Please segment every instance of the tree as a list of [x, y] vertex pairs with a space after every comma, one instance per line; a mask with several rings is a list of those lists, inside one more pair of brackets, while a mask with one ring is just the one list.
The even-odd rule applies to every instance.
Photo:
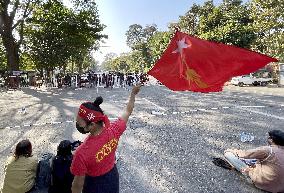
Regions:
[[86, 55], [82, 63], [82, 65], [83, 69], [88, 71], [91, 70], [96, 70], [97, 66], [98, 63], [95, 60], [92, 56], [90, 52], [87, 56]]
[[130, 68], [129, 60], [129, 56], [128, 53], [123, 53], [118, 57], [114, 58], [112, 61], [112, 68], [110, 68], [114, 71], [122, 72], [126, 73], [129, 72]]
[[91, 54], [87, 61], [88, 63], [88, 68], [93, 71], [97, 71], [99, 67], [99, 61], [95, 60], [95, 59]]
[[79, 38], [75, 36], [73, 40], [75, 46], [73, 47], [74, 53], [73, 52], [74, 57], [73, 58], [78, 65], [79, 67], [79, 72], [81, 73], [81, 65], [82, 57], [81, 59], [82, 54], [89, 55], [92, 50], [98, 50], [99, 46], [99, 42], [103, 39], [109, 37], [106, 35], [101, 34], [101, 33], [106, 26], [100, 23], [97, 6], [95, 2], [95, 0], [72, 0], [73, 4], [74, 4], [73, 9], [76, 15], [78, 16], [76, 20], [78, 22], [72, 22], [76, 23], [78, 32], [80, 34], [80, 38]]
[[197, 34], [198, 22], [200, 10], [200, 6], [195, 4], [193, 4], [193, 5], [190, 9], [184, 16], [180, 16], [179, 22], [177, 24], [182, 30], [183, 31], [188, 34], [195, 35]]
[[250, 14], [254, 21], [253, 26], [256, 32], [257, 38], [253, 45], [253, 48], [271, 56], [278, 58], [282, 63], [284, 60], [284, 5], [282, 0], [271, 0], [267, 1], [257, 0], [252, 0], [249, 5], [250, 5]]
[[2, 43], [1, 38], [0, 41], [0, 70], [6, 70], [7, 68], [7, 66], [5, 54], [5, 49]]
[[174, 33], [168, 32], [157, 32], [156, 34], [149, 39], [148, 44], [147, 44], [150, 50], [150, 53], [152, 57], [152, 60], [150, 64], [146, 66], [145, 67], [145, 71], [148, 71], [161, 56], [166, 49], [168, 45], [173, 34]]
[[98, 15], [95, 14], [95, 4], [90, 4], [91, 8], [85, 5], [81, 7], [77, 5], [76, 9], [70, 9], [64, 6], [62, 2], [53, 0], [45, 3], [38, 7], [35, 11], [32, 18], [29, 20], [29, 24], [27, 30], [28, 47], [32, 57], [35, 62], [38, 69], [42, 69], [44, 68], [50, 71], [57, 67], [61, 67], [65, 71], [68, 63], [71, 63], [71, 71], [73, 72], [76, 67], [80, 74], [84, 69], [88, 69], [90, 67], [92, 59], [90, 56], [92, 50], [96, 49], [99, 41], [106, 36], [99, 33], [103, 30], [104, 26], [99, 23]]
[[67, 19], [72, 17], [72, 12], [68, 9], [60, 2], [52, 1], [54, 2], [49, 1], [36, 8], [32, 18], [28, 20], [26, 31], [27, 45], [30, 55], [34, 62], [36, 66], [39, 70], [46, 69], [49, 71], [53, 70], [56, 67], [65, 64], [70, 57], [70, 47], [68, 47], [68, 43], [69, 39], [67, 41], [68, 34], [71, 30]]
[[[225, 0], [219, 7], [213, 8], [213, 11], [208, 15], [208, 19], [203, 20], [199, 22], [203, 24], [206, 23], [208, 24], [204, 26], [210, 27], [209, 32], [206, 32], [206, 27], [201, 33], [200, 37], [228, 44], [236, 45], [236, 46], [244, 48], [250, 48], [253, 42], [256, 38], [254, 29], [252, 25], [253, 21], [250, 16], [248, 7], [245, 5], [243, 5], [241, 0]], [[202, 26], [200, 30], [202, 31]]]
[[142, 53], [139, 51], [133, 51], [129, 53], [123, 53], [118, 56], [116, 54], [112, 53], [107, 54], [103, 63], [104, 64], [102, 64], [105, 70], [122, 72], [126, 73], [135, 72], [141, 72], [145, 70], [143, 64], [144, 60], [143, 59]]
[[[19, 64], [20, 62], [19, 57], [20, 47], [23, 41], [23, 37], [24, 33], [23, 33], [25, 22], [26, 20], [33, 10], [33, 8], [41, 1], [37, 0], [0, 0], [0, 34], [5, 48], [7, 64], [9, 70], [19, 70]], [[20, 38], [15, 38], [18, 36]]]
[[144, 42], [144, 38], [143, 27], [141, 25], [137, 24], [134, 24], [129, 26], [129, 30], [126, 33], [127, 40], [126, 41], [127, 45], [133, 50], [137, 49], [137, 46]]
[[116, 58], [117, 56], [117, 54], [113, 53], [109, 53], [104, 56], [104, 61], [102, 63], [102, 68], [105, 70], [109, 70], [107, 71], [113, 70], [112, 64], [112, 60]]
[[137, 24], [132, 24], [134, 25], [130, 25], [128, 30], [126, 33], [126, 38], [127, 38], [126, 42], [129, 47], [133, 50], [140, 50], [143, 48], [143, 44], [144, 44], [154, 35], [157, 30], [157, 26], [155, 24], [151, 25], [147, 25], [144, 29], [141, 25]]
[[32, 71], [36, 69], [37, 69], [37, 67], [34, 61], [31, 57], [29, 52], [22, 52], [20, 57], [21, 63], [21, 70], [28, 71]]
[[134, 51], [128, 54], [128, 60], [126, 60], [128, 65], [129, 65], [129, 68], [125, 70], [127, 71], [125, 72], [145, 72], [145, 67], [146, 67], [148, 63], [145, 63], [145, 61], [143, 53], [139, 51]]
[[155, 24], [151, 25], [147, 25], [144, 29], [141, 25], [137, 24], [132, 24], [134, 25], [129, 26], [129, 30], [126, 33], [127, 40], [127, 44], [133, 51], [140, 52], [140, 54], [136, 53], [136, 55], [140, 55], [142, 56], [142, 60], [139, 65], [140, 65], [139, 69], [142, 70], [144, 66], [149, 66], [152, 60], [152, 59], [149, 47], [148, 48], [147, 43], [153, 35], [157, 32], [157, 28]]
[[204, 5], [193, 5], [190, 9], [185, 16], [181, 16], [178, 25], [181, 29], [181, 31], [197, 36], [201, 38], [234, 45], [245, 48], [250, 48], [251, 44], [256, 38], [253, 27], [252, 26], [253, 20], [250, 18], [249, 11], [246, 5], [243, 5], [241, 0], [224, 0], [223, 3], [218, 6], [214, 6], [213, 1], [211, 0], [204, 3]]

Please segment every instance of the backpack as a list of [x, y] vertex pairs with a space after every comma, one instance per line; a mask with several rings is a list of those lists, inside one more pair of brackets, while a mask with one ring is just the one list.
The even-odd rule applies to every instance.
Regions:
[[47, 153], [43, 154], [39, 162], [37, 172], [35, 185], [35, 189], [37, 190], [41, 190], [46, 189], [50, 186], [51, 180], [51, 167], [52, 159], [54, 158], [54, 154], [50, 153]]

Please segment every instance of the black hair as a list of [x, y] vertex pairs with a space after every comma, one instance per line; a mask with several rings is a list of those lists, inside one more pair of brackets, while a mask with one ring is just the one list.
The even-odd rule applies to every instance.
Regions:
[[25, 140], [23, 140], [19, 142], [16, 146], [15, 153], [14, 151], [14, 155], [16, 159], [17, 160], [20, 156], [31, 157], [32, 155], [32, 146], [31, 142], [27, 139]]
[[[103, 98], [100, 96], [96, 98], [94, 102], [88, 102], [81, 104], [88, 109], [100, 112], [100, 113], [104, 114], [103, 110], [100, 108], [100, 104], [104, 103], [103, 102]], [[102, 126], [103, 125], [103, 121], [99, 121], [95, 124], [98, 124]], [[87, 120], [87, 124], [91, 124], [88, 122]]]
[[100, 95], [99, 98], [98, 96], [94, 102], [88, 102], [81, 104], [88, 109], [100, 112], [103, 114], [104, 114], [101, 108], [100, 109], [100, 104], [104, 103], [103, 102], [103, 99]]
[[268, 132], [269, 136], [275, 144], [280, 146], [284, 146], [284, 132], [283, 132], [279, 130], [273, 130]]
[[70, 145], [72, 145], [71, 141], [67, 140], [62, 140], [64, 141], [61, 141], [57, 148], [57, 156], [62, 156], [64, 157], [72, 155], [71, 148], [72, 150], [72, 146]]

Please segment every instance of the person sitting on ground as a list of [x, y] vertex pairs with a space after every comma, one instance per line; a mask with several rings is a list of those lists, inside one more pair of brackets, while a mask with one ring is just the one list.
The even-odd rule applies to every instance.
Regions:
[[57, 151], [57, 155], [53, 158], [51, 166], [51, 185], [49, 189], [48, 193], [71, 193], [71, 188], [74, 176], [71, 174], [70, 169], [73, 157], [72, 152], [72, 145], [71, 141], [67, 140], [62, 140], [58, 146]]
[[229, 163], [237, 170], [248, 176], [251, 180], [254, 185], [260, 189], [274, 193], [284, 192], [284, 132], [277, 130], [273, 130], [268, 132], [268, 140], [269, 146], [265, 146], [250, 150], [245, 151], [232, 149], [225, 150], [225, 156]]
[[126, 109], [118, 119], [110, 124], [107, 116], [103, 112], [99, 105], [103, 102], [103, 97], [97, 97], [95, 102], [88, 102], [81, 104], [76, 120], [76, 127], [80, 133], [85, 134], [91, 132], [85, 140], [77, 149], [74, 155], [71, 167], [71, 172], [75, 175], [72, 187], [72, 193], [95, 193], [119, 193], [119, 175], [115, 163], [115, 154], [120, 136], [122, 135], [126, 128], [126, 123], [134, 108], [135, 96], [139, 92], [141, 85], [133, 87]]
[[2, 191], [2, 193], [26, 193], [31, 192], [35, 184], [36, 172], [37, 172], [38, 160], [34, 157], [32, 155], [32, 145], [30, 141], [28, 140], [21, 140], [16, 146], [15, 153], [14, 151], [14, 156], [9, 157], [5, 166], [5, 172], [4, 183]]

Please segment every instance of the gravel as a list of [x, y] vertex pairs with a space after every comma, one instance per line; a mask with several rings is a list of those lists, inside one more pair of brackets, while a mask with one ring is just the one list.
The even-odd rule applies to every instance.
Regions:
[[[224, 192], [257, 193], [264, 192], [247, 183], [239, 173], [226, 170], [215, 166], [211, 161], [213, 156], [221, 156], [226, 148], [238, 148], [247, 149], [266, 144], [266, 136], [268, 131], [274, 129], [283, 129], [284, 121], [284, 88], [242, 87], [227, 86], [223, 92], [206, 94], [187, 92], [173, 92], [162, 86], [144, 86], [138, 96], [134, 112], [128, 123], [128, 128], [121, 138], [118, 151], [119, 155], [118, 168], [120, 172], [120, 190], [124, 193], [170, 193], [205, 192], [216, 193]], [[62, 139], [83, 140], [85, 136], [77, 132], [74, 126], [74, 119], [78, 106], [83, 102], [89, 100], [93, 101], [95, 97], [101, 95], [104, 99], [102, 107], [110, 118], [115, 118], [120, 115], [128, 100], [129, 90], [120, 88], [112, 89], [99, 88], [97, 94], [97, 89], [84, 88], [80, 89], [45, 89], [26, 88], [15, 91], [4, 91], [0, 93], [0, 114], [1, 118], [0, 129], [0, 176], [4, 176], [4, 165], [7, 158], [20, 140], [27, 138], [33, 143], [33, 155], [39, 157], [46, 152], [55, 153], [57, 146]], [[255, 141], [244, 143], [240, 142], [240, 135], [243, 131], [255, 135]], [[0, 187], [2, 187], [3, 177], [0, 177]], [[152, 114], [153, 110], [162, 114]]]

